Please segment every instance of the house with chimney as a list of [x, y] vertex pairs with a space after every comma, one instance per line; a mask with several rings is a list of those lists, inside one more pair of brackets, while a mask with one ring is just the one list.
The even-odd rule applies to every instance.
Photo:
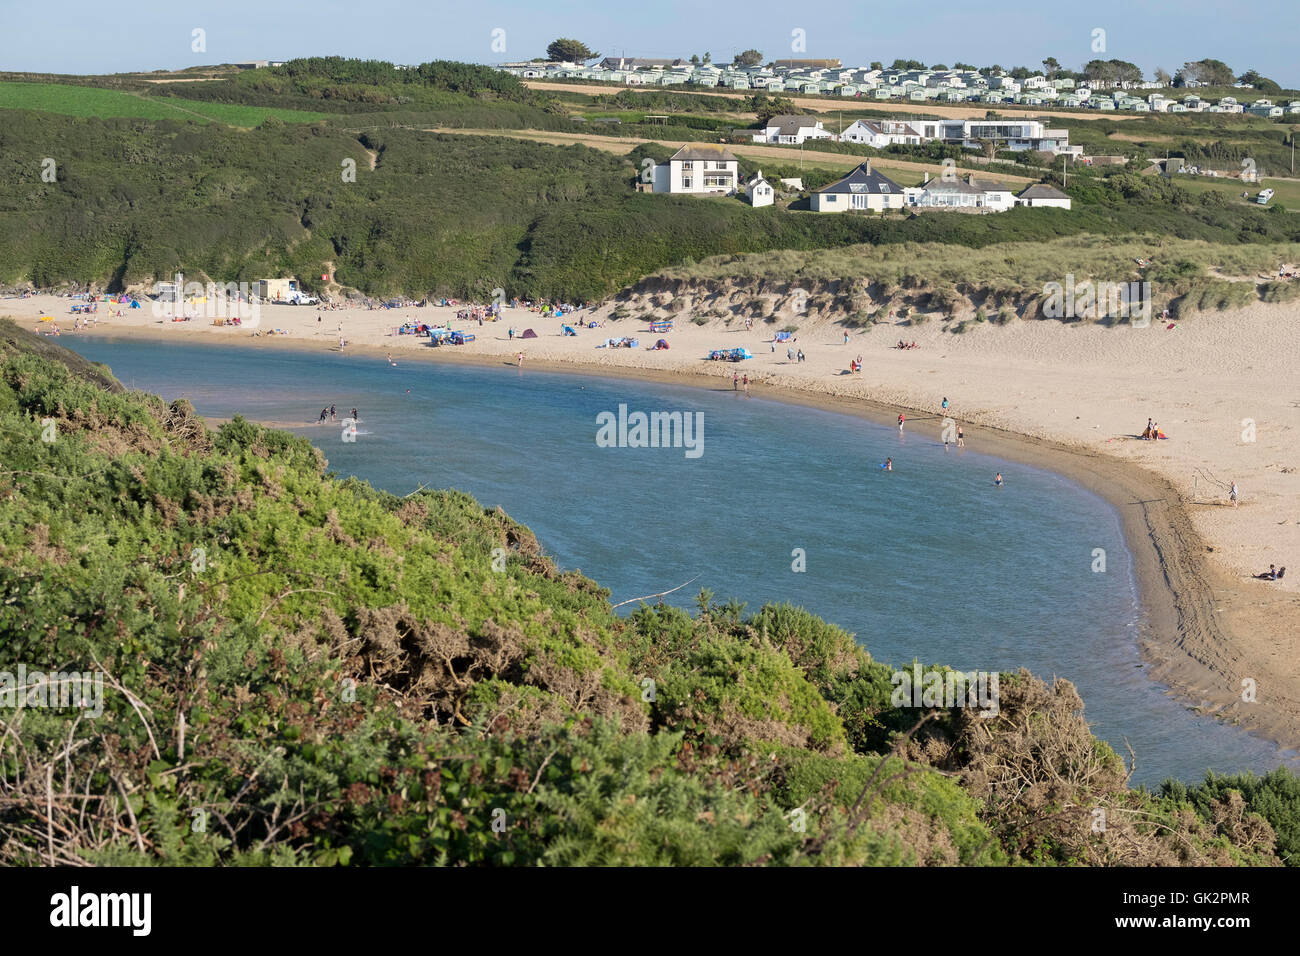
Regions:
[[667, 162], [653, 166], [652, 193], [704, 194], [717, 193], [733, 196], [739, 189], [738, 158], [723, 146], [693, 142], [682, 147]]
[[869, 159], [841, 179], [811, 193], [810, 208], [816, 212], [883, 211], [889, 209], [902, 209], [904, 204], [904, 190], [896, 183], [872, 168]]

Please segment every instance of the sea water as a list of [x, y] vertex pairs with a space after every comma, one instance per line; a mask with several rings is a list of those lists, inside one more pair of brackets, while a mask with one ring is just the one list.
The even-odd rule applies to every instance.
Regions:
[[[1092, 730], [1127, 758], [1130, 745], [1138, 758], [1134, 781], [1155, 784], [1169, 776], [1198, 781], [1208, 769], [1230, 772], [1297, 765], [1294, 754], [1191, 710], [1146, 676], [1135, 639], [1144, 622], [1118, 514], [1107, 502], [1056, 473], [981, 454], [977, 430], [968, 429], [967, 448], [943, 447], [940, 416], [911, 421], [904, 432], [840, 413], [745, 396], [725, 383], [706, 389], [502, 367], [469, 367], [362, 356], [99, 338], [63, 339], [90, 360], [106, 362], [124, 384], [172, 399], [186, 396], [203, 415], [298, 423], [315, 422], [322, 407], [335, 404], [340, 420], [356, 406], [361, 420], [354, 439], [337, 423], [295, 429], [323, 450], [332, 469], [402, 496], [419, 487], [461, 489], [530, 527], [561, 568], [578, 569], [611, 590], [614, 603], [683, 586], [663, 599], [689, 609], [702, 588], [755, 609], [766, 602], [791, 601], [848, 630], [878, 660], [901, 668], [915, 659], [968, 671], [1029, 670], [1044, 679], [1067, 678], [1080, 690]], [[697, 447], [636, 447], [635, 413], [676, 413], [698, 426]], [[597, 440], [610, 418], [623, 424], [623, 441]]]

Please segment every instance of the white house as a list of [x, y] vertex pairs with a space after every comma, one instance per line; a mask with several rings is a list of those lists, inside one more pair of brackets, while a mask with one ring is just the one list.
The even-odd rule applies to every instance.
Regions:
[[991, 212], [1007, 211], [1016, 204], [1011, 190], [1001, 183], [990, 180], [981, 180], [972, 175], [965, 181], [958, 179], [928, 179], [922, 186], [906, 188], [904, 197], [906, 205], [922, 208], [962, 208], [981, 209]]
[[887, 120], [870, 121], [861, 119], [856, 121], [842, 132], [839, 138], [841, 142], [852, 142], [880, 148], [893, 144], [916, 145], [921, 143], [921, 135], [907, 123]]
[[901, 209], [904, 203], [904, 191], [900, 186], [877, 171], [871, 170], [871, 164], [868, 160], [840, 180], [812, 192], [811, 197], [811, 210], [818, 212], [880, 211], [887, 209]]
[[691, 194], [723, 193], [730, 196], [738, 190], [738, 159], [724, 146], [700, 143], [684, 145], [667, 162], [654, 167], [652, 191], [656, 193]]
[[772, 205], [774, 201], [774, 189], [763, 176], [760, 169], [754, 176], [744, 183], [744, 193], [753, 207], [759, 207]]
[[1045, 207], [1071, 209], [1071, 199], [1067, 194], [1049, 185], [1043, 184], [1033, 184], [1017, 195], [1016, 204], [1033, 207]]
[[810, 116], [777, 115], [770, 118], [762, 131], [754, 134], [752, 138], [753, 142], [791, 144], [801, 144], [809, 139], [834, 139], [833, 134], [823, 128], [823, 122]]

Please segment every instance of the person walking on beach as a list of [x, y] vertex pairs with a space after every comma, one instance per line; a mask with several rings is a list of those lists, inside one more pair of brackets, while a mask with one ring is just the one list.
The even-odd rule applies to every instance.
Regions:
[[843, 334], [843, 344], [848, 345], [849, 343], [849, 335], [846, 330]]
[[802, 350], [797, 350], [797, 361], [801, 363], [805, 361], [805, 355]]
[[942, 410], [947, 411], [949, 407], [949, 401], [945, 395], [942, 401], [941, 406]]
[[513, 328], [508, 328], [508, 339], [512, 341], [514, 337], [514, 332]]
[[1236, 507], [1239, 499], [1239, 491], [1237, 483], [1236, 484], [1235, 480], [1231, 483], [1231, 487], [1229, 497], [1233, 507]]
[[957, 442], [956, 440], [957, 447], [961, 448], [964, 447], [964, 433], [962, 427], [958, 425], [957, 434]]
[[517, 355], [517, 367], [521, 368], [524, 357], [524, 354], [521, 350]]

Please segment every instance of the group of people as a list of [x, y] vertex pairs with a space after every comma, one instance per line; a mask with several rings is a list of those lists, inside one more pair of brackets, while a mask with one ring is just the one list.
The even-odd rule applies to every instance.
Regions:
[[901, 350], [914, 349], [920, 348], [915, 339], [910, 343], [908, 343], [903, 340], [899, 340], [899, 343], [894, 347]]
[[1286, 570], [1285, 566], [1279, 569], [1270, 563], [1269, 571], [1254, 575], [1255, 578], [1263, 580], [1275, 581], [1282, 580]]
[[855, 373], [861, 372], [863, 365], [863, 357], [859, 354], [856, 359], [850, 360], [850, 372]]
[[1159, 428], [1158, 423], [1154, 423], [1149, 417], [1146, 427], [1140, 437], [1143, 440], [1152, 440], [1167, 439], [1167, 437]]
[[[331, 422], [336, 420], [337, 407], [334, 403], [322, 409], [318, 420], [318, 424], [325, 423], [327, 420]], [[350, 418], [355, 423], [359, 418], [358, 411], [355, 407], [350, 410]]]
[[741, 376], [739, 372], [733, 372], [733, 391], [737, 391], [743, 386], [744, 391], [748, 394], [750, 381], [748, 375]]
[[797, 350], [789, 348], [787, 350], [787, 355], [788, 361], [795, 362], [801, 362], [805, 361], [805, 356], [802, 350]]

